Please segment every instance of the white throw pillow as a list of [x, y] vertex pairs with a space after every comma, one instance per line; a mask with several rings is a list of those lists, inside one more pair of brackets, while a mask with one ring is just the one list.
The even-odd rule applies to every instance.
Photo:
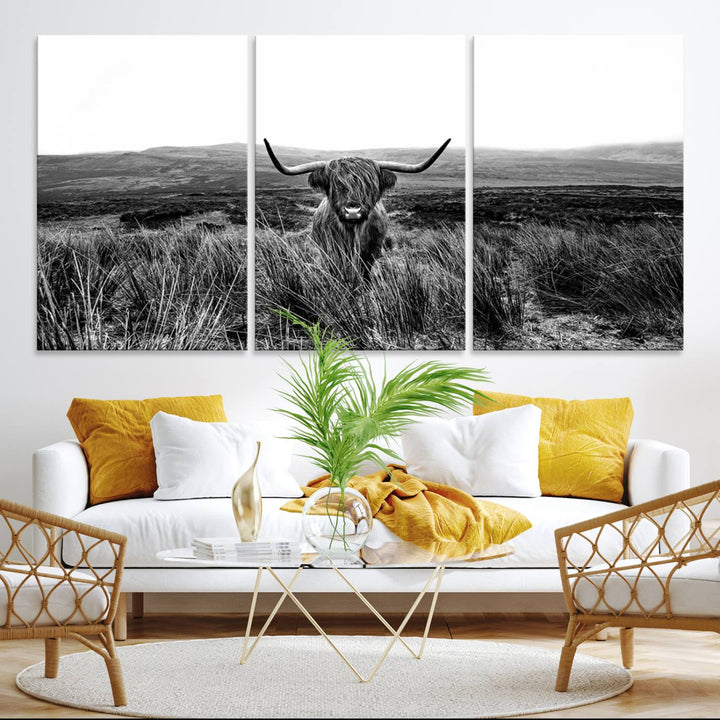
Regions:
[[485, 415], [424, 421], [409, 426], [402, 438], [403, 453], [409, 473], [422, 479], [456, 487], [474, 496], [500, 496], [537, 497], [541, 495], [538, 473], [541, 410], [534, 404], [492, 412]]
[[253, 462], [257, 450], [256, 441], [261, 442], [257, 471], [261, 494], [266, 497], [301, 497], [302, 493], [298, 484], [288, 471], [291, 459], [291, 442], [274, 438], [249, 426], [237, 423], [202, 422], [158, 411], [150, 422], [155, 453], [158, 488], [154, 493], [154, 499], [167, 500], [213, 497], [230, 497], [233, 486], [239, 477]]

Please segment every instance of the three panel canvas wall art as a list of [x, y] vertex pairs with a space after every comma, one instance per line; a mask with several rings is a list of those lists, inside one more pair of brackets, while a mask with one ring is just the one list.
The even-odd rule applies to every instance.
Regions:
[[[282, 307], [309, 321], [319, 320], [362, 350], [463, 350], [469, 321], [474, 350], [673, 350], [682, 349], [683, 249], [682, 42], [675, 36], [476, 36], [473, 42], [454, 36], [264, 36], [249, 44], [243, 36], [48, 36], [39, 38], [37, 250], [37, 348], [43, 350], [244, 350], [251, 325], [256, 350], [304, 350], [303, 334], [273, 311]], [[247, 142], [254, 142], [254, 194], [247, 196]], [[466, 187], [466, 159], [472, 157], [473, 183]], [[254, 289], [254, 307], [247, 308], [248, 275]], [[254, 81], [255, 98], [248, 102], [247, 81]], [[248, 243], [254, 248], [254, 265], [248, 269]], [[248, 239], [247, 207], [255, 209]]]

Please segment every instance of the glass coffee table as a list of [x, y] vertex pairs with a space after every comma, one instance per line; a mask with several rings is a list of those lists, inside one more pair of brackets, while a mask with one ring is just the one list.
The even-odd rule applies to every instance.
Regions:
[[[361, 682], [368, 682], [374, 677], [397, 641], [417, 660], [422, 657], [432, 622], [446, 567], [460, 567], [513, 554], [513, 549], [511, 544], [492, 545], [480, 552], [464, 555], [456, 542], [438, 543], [429, 551], [409, 543], [400, 541], [384, 543], [378, 547], [364, 547], [354, 562], [340, 564], [335, 559], [316, 553], [303, 553], [298, 562], [274, 564], [197, 559], [190, 548], [179, 548], [157, 552], [157, 558], [167, 562], [188, 564], [219, 568], [258, 568], [243, 643], [240, 664], [246, 663], [260, 640], [265, 634], [286, 599], [291, 600], [318, 632], [324, 638]], [[338, 647], [292, 590], [294, 584], [302, 573], [316, 571], [332, 569], [390, 633], [389, 642], [368, 675], [363, 675]], [[346, 569], [371, 571], [375, 568], [390, 568], [395, 567], [428, 568], [427, 580], [398, 627], [394, 628], [342, 571]], [[263, 573], [269, 574], [278, 585], [281, 595], [259, 632], [253, 639], [251, 632]], [[418, 651], [414, 650], [401, 635], [424, 597], [429, 593], [433, 595]], [[279, 576], [277, 569], [296, 571], [287, 582]]]

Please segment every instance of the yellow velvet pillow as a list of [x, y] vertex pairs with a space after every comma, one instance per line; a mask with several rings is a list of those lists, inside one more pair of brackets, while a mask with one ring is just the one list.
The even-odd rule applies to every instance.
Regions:
[[629, 398], [594, 399], [586, 400], [567, 400], [551, 398], [535, 398], [518, 395], [483, 391], [494, 403], [479, 398], [480, 404], [474, 405], [474, 414], [483, 414], [506, 408], [532, 404], [540, 408], [542, 413], [539, 448], [539, 476], [542, 495], [567, 496], [621, 502], [624, 494], [623, 474], [625, 457], [633, 415], [632, 403]]
[[84, 451], [90, 468], [90, 486], [89, 501], [91, 505], [114, 500], [152, 496], [157, 487], [155, 459], [149, 422], [156, 413], [161, 411], [198, 421], [227, 422], [221, 395], [205, 396], [169, 397], [140, 400], [105, 400], [73, 398], [67, 416]]

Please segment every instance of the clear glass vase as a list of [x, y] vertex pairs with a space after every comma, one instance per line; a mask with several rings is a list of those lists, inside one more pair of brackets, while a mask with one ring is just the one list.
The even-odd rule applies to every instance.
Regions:
[[260, 452], [261, 443], [257, 441], [257, 450], [254, 461], [238, 479], [233, 487], [231, 496], [234, 515], [239, 534], [242, 542], [256, 542], [259, 533], [262, 517], [262, 498], [256, 470]]
[[372, 525], [372, 512], [367, 499], [359, 492], [350, 488], [341, 489], [334, 486], [319, 489], [306, 499], [302, 515], [302, 526], [305, 537], [312, 547], [322, 556], [335, 561], [352, 562], [358, 559], [359, 553], [368, 538]]

